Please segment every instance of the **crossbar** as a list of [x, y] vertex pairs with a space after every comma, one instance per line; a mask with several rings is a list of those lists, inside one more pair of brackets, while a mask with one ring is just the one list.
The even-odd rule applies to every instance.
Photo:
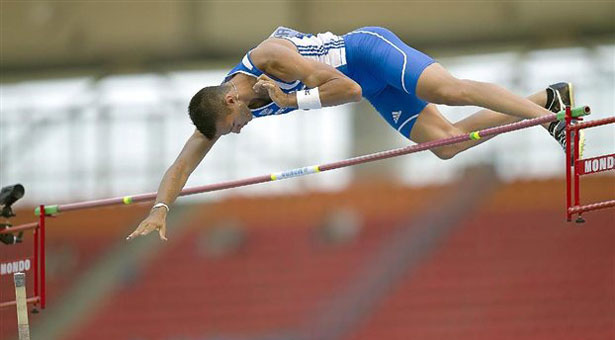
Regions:
[[584, 212], [591, 211], [608, 208], [615, 207], [615, 200], [608, 200], [610, 201], [606, 201], [600, 202], [584, 205], [573, 206], [568, 209], [569, 214], [579, 214]]
[[615, 116], [611, 117], [600, 119], [584, 122], [580, 122], [576, 124], [568, 126], [566, 130], [577, 130], [594, 127], [610, 124], [615, 123]]
[[12, 227], [0, 230], [0, 234], [11, 234], [22, 231], [28, 230], [35, 229], [39, 227], [39, 223], [37, 222], [32, 222], [34, 223], [23, 224], [25, 225], [12, 226]]
[[[18, 303], [14, 300], [12, 301], [4, 302], [0, 303], [0, 309], [7, 307], [14, 306]], [[40, 302], [40, 298], [38, 297], [31, 297], [26, 299], [26, 302], [30, 304], [36, 304]]]
[[[187, 188], [181, 191], [179, 196], [184, 196], [233, 188], [306, 175], [360, 164], [405, 155], [438, 147], [473, 140], [477, 140], [486, 137], [514, 131], [558, 120], [565, 120], [565, 110], [557, 114], [544, 116], [464, 134], [442, 139], [356, 157], [326, 164], [299, 168], [271, 174], [201, 186]], [[58, 213], [91, 208], [150, 201], [154, 200], [158, 196], [156, 192], [142, 194], [65, 204], [45, 206], [45, 214], [50, 215]], [[582, 106], [571, 110], [572, 116], [576, 118], [588, 115], [592, 112], [588, 106]], [[40, 208], [36, 208], [35, 214], [40, 215]]]

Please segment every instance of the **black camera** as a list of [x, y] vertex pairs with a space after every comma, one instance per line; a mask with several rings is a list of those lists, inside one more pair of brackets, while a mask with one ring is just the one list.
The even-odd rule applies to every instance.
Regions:
[[9, 186], [3, 187], [0, 192], [0, 206], [2, 206], [2, 211], [0, 212], [0, 216], [7, 218], [15, 216], [11, 208], [11, 205], [24, 196], [25, 191], [24, 187], [20, 184], [17, 184]]
[[[25, 190], [21, 183], [9, 186], [3, 187], [0, 192], [0, 206], [1, 208], [0, 215], [6, 219], [16, 216], [11, 209], [12, 204], [24, 196]], [[11, 244], [22, 243], [23, 231], [16, 233], [4, 233], [0, 234], [0, 242], [10, 245]], [[12, 226], [8, 221], [6, 222], [0, 222], [0, 231], [10, 230]]]

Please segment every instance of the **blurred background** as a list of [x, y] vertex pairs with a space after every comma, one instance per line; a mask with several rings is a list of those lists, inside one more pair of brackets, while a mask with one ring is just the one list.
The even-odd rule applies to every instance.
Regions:
[[[123, 240], [147, 214], [150, 204], [66, 213], [49, 221], [47, 237], [48, 309], [30, 316], [33, 339], [201, 339], [214, 340], [353, 339], [615, 339], [615, 209], [588, 213], [584, 224], [565, 223], [564, 152], [543, 129], [536, 127], [500, 136], [445, 162], [426, 152], [295, 179], [182, 198], [173, 207], [168, 220], [170, 241], [163, 243], [153, 236], [127, 243]], [[282, 25], [310, 33], [329, 31], [340, 35], [363, 26], [385, 26], [410, 45], [433, 56], [457, 77], [496, 83], [525, 96], [560, 81], [574, 82], [577, 104], [592, 107], [592, 120], [615, 114], [615, 2], [447, 1], [270, 1], [112, 2], [0, 1], [0, 185], [24, 184], [27, 195], [15, 205], [18, 215], [11, 223], [33, 222], [32, 208], [39, 204], [54, 204], [155, 191], [163, 174], [194, 129], [187, 115], [188, 99], [203, 86], [218, 84], [243, 55]], [[366, 101], [337, 107], [254, 120], [241, 134], [222, 138], [188, 181], [188, 187], [258, 175], [409, 145]], [[615, 198], [615, 178], [610, 171], [582, 179], [581, 198], [586, 203]], [[587, 130], [586, 158], [615, 152], [615, 127], [607, 126]], [[29, 234], [21, 245], [0, 245], [0, 264], [31, 254]], [[0, 309], [0, 339], [14, 339], [17, 333], [15, 309]], [[0, 274], [0, 302], [13, 299], [12, 275]], [[441, 107], [450, 121], [460, 120], [478, 109]]]

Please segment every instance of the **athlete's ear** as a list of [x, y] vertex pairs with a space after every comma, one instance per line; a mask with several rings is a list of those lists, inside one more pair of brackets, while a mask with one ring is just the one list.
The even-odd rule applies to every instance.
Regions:
[[236, 104], [237, 100], [236, 96], [231, 92], [233, 91], [228, 91], [224, 96], [225, 103], [228, 105], [232, 105]]

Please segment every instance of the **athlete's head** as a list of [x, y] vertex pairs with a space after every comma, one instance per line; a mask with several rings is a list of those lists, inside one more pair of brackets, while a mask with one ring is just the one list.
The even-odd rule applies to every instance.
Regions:
[[236, 87], [234, 87], [232, 83], [228, 82], [221, 85], [205, 87], [196, 93], [191, 100], [189, 106], [189, 115], [197, 130], [210, 139], [233, 132], [238, 133], [252, 118], [251, 112], [246, 103], [240, 100]]

